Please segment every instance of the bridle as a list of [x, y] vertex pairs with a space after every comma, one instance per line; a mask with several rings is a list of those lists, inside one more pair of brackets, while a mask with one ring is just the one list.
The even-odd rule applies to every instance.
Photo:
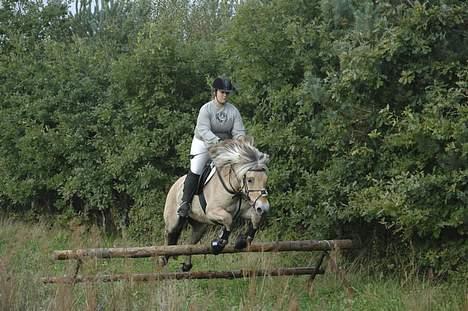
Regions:
[[[254, 208], [258, 200], [262, 197], [268, 197], [268, 192], [266, 188], [260, 189], [250, 189], [248, 188], [248, 184], [246, 180], [246, 173], [243, 177], [243, 186], [241, 187], [241, 191], [244, 197], [249, 203], [253, 208]], [[259, 192], [259, 194], [254, 201], [251, 200], [249, 194], [252, 192]], [[248, 171], [260, 172], [264, 172], [267, 170], [263, 168], [259, 168], [257, 169], [249, 169]]]
[[[254, 208], [258, 200], [262, 197], [268, 197], [268, 192], [265, 188], [261, 189], [249, 189], [248, 184], [246, 180], [246, 173], [242, 178], [242, 182], [238, 179], [231, 164], [230, 166], [228, 177], [228, 180], [230, 188], [226, 185], [226, 183], [221, 175], [220, 171], [217, 167], [216, 170], [217, 174], [225, 190], [229, 193], [233, 195], [233, 197], [239, 197], [243, 199], [248, 202], [251, 207]], [[238, 182], [241, 186], [237, 192], [231, 182], [231, 173], [234, 173]], [[252, 168], [247, 171], [261, 172], [265, 172], [267, 170], [263, 168]], [[259, 194], [255, 200], [251, 200], [249, 194], [253, 192], [259, 192]], [[241, 200], [239, 200], [239, 208], [240, 210]]]

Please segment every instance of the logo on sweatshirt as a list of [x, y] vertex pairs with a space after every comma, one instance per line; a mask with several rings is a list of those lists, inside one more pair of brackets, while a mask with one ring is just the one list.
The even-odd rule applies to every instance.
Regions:
[[217, 113], [216, 114], [216, 118], [218, 122], [223, 123], [226, 121], [227, 117], [227, 116], [226, 112], [222, 111], [221, 111]]

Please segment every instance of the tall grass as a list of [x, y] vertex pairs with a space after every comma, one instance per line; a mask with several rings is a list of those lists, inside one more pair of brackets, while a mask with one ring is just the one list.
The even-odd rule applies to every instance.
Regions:
[[[204, 280], [164, 281], [144, 283], [128, 282], [45, 285], [41, 283], [41, 277], [73, 274], [75, 267], [74, 262], [55, 262], [49, 257], [53, 250], [96, 247], [137, 246], [135, 242], [122, 239], [110, 239], [94, 228], [89, 229], [78, 225], [71, 225], [68, 229], [51, 227], [46, 224], [25, 224], [5, 220], [0, 222], [0, 310], [468, 310], [467, 282], [451, 281], [436, 283], [415, 276], [404, 278], [404, 274], [392, 275], [376, 274], [371, 262], [356, 262], [345, 266], [346, 278], [355, 291], [352, 295], [348, 295], [340, 278], [332, 272], [317, 277], [310, 287], [307, 277], [260, 277], [242, 280]], [[268, 268], [282, 266], [306, 265], [312, 262], [310, 254], [299, 253], [281, 254], [246, 254], [194, 257], [194, 270], [232, 270], [242, 268]], [[83, 263], [79, 274], [96, 274], [154, 272], [159, 269], [156, 259], [121, 259], [105, 260], [87, 259]], [[167, 269], [172, 272], [178, 269], [183, 257], [171, 261]]]

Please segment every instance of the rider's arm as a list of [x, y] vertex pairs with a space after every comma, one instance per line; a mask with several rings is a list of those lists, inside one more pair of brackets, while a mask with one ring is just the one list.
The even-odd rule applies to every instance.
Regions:
[[197, 137], [205, 142], [210, 145], [217, 144], [220, 140], [220, 138], [212, 132], [211, 127], [210, 117], [208, 109], [208, 105], [204, 105], [200, 110], [197, 120], [197, 124], [195, 129], [196, 135]]
[[234, 124], [231, 132], [232, 136], [234, 139], [238, 139], [246, 135], [246, 131], [240, 113], [236, 107], [235, 109], [234, 120]]

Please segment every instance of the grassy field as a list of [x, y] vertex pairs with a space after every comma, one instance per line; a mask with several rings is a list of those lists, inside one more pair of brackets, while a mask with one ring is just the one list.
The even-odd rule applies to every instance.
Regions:
[[[467, 281], [428, 282], [410, 270], [396, 275], [377, 274], [370, 264], [354, 263], [343, 266], [346, 278], [353, 289], [353, 294], [348, 291], [337, 274], [329, 271], [324, 275], [318, 276], [310, 287], [307, 276], [293, 277], [271, 277], [240, 280], [223, 280], [165, 281], [144, 283], [132, 282], [92, 283], [69, 285], [41, 284], [41, 276], [58, 276], [73, 273], [74, 262], [55, 262], [49, 257], [53, 250], [98, 247], [144, 246], [135, 242], [123, 239], [112, 239], [105, 237], [96, 229], [87, 230], [80, 226], [71, 226], [67, 229], [50, 227], [44, 224], [25, 224], [5, 220], [0, 222], [0, 310], [468, 310]], [[267, 253], [209, 256], [194, 256], [194, 271], [211, 270], [232, 270], [242, 268], [263, 268], [285, 266], [303, 266], [314, 262], [309, 254], [298, 253], [280, 254]], [[84, 261], [79, 274], [94, 274], [154, 272], [159, 269], [156, 259], [128, 259], [96, 260], [90, 259]], [[177, 271], [183, 258], [179, 257], [167, 267], [167, 271]], [[153, 244], [161, 244], [160, 240]]]

